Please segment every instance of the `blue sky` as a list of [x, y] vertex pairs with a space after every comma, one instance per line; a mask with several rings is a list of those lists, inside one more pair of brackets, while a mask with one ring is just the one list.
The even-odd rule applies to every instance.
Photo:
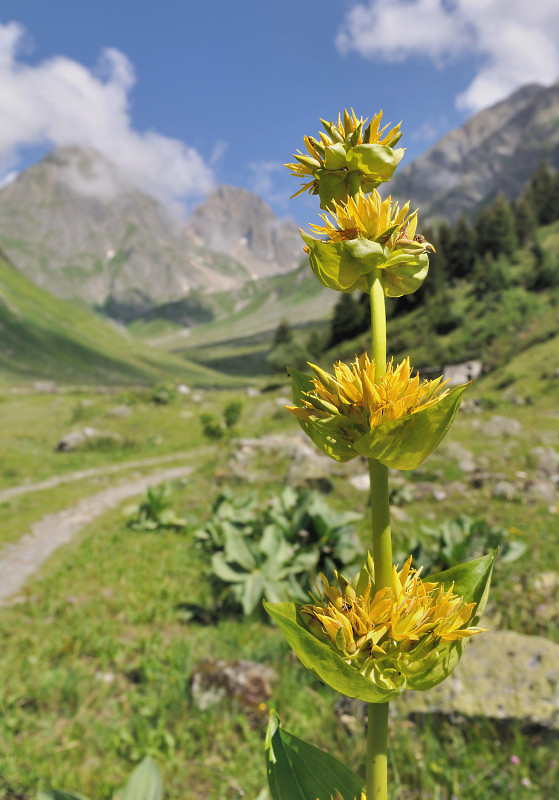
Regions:
[[326, 0], [160, 0], [156, 3], [138, 0], [2, 0], [0, 11], [0, 177], [6, 179], [56, 146], [76, 143], [95, 147], [117, 162], [140, 187], [186, 212], [219, 182], [257, 190], [280, 216], [292, 215], [300, 223], [316, 212], [316, 204], [304, 196], [288, 202], [299, 185], [282, 166], [302, 144], [302, 136], [319, 132], [319, 117], [332, 118], [346, 106], [367, 117], [382, 107], [386, 122], [403, 122], [407, 163], [477, 111], [508, 95], [518, 86], [533, 81], [548, 84], [559, 78], [559, 4], [554, 0]]

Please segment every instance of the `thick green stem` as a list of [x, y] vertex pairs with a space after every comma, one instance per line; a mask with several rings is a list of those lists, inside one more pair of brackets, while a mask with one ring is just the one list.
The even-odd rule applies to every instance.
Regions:
[[387, 757], [388, 735], [388, 721], [389, 703], [384, 703], [368, 705], [367, 757], [366, 800], [387, 800]]
[[375, 459], [369, 459], [370, 492], [371, 502], [372, 551], [375, 573], [375, 591], [392, 585], [392, 551], [390, 517], [388, 477], [388, 469]]
[[[388, 468], [375, 459], [369, 459], [371, 503], [372, 552], [375, 574], [375, 591], [392, 585], [392, 553], [388, 477]], [[387, 765], [388, 717], [389, 703], [368, 705], [368, 713], [366, 795], [368, 800], [387, 800]], [[369, 277], [369, 285], [371, 308], [371, 357], [375, 363], [375, 379], [381, 378], [386, 372], [386, 317], [384, 291], [380, 281], [380, 272], [376, 269]]]
[[371, 356], [375, 363], [375, 377], [378, 378], [383, 376], [386, 372], [386, 316], [384, 291], [380, 281], [380, 270], [375, 269], [368, 277], [370, 296], [371, 318]]

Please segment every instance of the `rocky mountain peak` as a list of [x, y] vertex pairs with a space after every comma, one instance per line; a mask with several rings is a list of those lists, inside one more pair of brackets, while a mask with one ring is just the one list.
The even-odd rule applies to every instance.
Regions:
[[559, 81], [549, 86], [530, 84], [520, 88], [504, 100], [478, 113], [459, 128], [446, 135], [433, 147], [399, 172], [391, 183], [391, 193], [403, 201], [410, 199], [412, 208], [420, 207], [421, 220], [443, 218], [453, 223], [461, 214], [471, 212], [482, 201], [502, 192], [510, 198], [517, 196], [535, 171], [540, 161], [545, 158], [551, 167], [559, 167]]
[[289, 271], [299, 264], [302, 254], [302, 242], [295, 222], [280, 220], [260, 197], [245, 189], [222, 184], [200, 205], [195, 208], [187, 223], [187, 234], [199, 245], [204, 244], [216, 252], [227, 253], [243, 264], [255, 278]]

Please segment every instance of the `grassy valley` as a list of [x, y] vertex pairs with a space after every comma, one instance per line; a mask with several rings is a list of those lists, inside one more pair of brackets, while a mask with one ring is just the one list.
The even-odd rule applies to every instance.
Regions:
[[135, 384], [148, 384], [175, 379], [194, 384], [216, 385], [226, 383], [227, 379], [203, 367], [137, 341], [121, 326], [97, 315], [84, 305], [78, 305], [58, 299], [31, 282], [5, 260], [0, 259], [0, 381], [5, 384], [24, 384], [39, 380], [52, 380], [62, 384], [116, 385]]

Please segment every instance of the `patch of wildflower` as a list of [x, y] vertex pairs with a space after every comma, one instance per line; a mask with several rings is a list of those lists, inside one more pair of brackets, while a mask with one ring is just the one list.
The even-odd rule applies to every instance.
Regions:
[[[420, 661], [441, 644], [455, 642], [484, 631], [468, 624], [474, 613], [475, 603], [465, 604], [462, 598], [453, 593], [454, 584], [446, 590], [441, 583], [424, 581], [420, 577], [421, 570], [411, 569], [411, 555], [402, 568], [393, 567], [392, 585], [375, 591], [371, 574], [363, 571], [356, 587], [337, 572], [338, 587], [330, 584], [322, 574], [323, 594], [311, 595], [312, 603], [303, 606], [300, 611], [310, 617], [309, 628], [313, 634], [331, 643], [347, 663], [352, 665], [365, 676], [369, 676], [374, 668], [383, 669], [389, 667], [405, 673], [407, 664]], [[367, 579], [362, 587], [364, 573]]]
[[303, 394], [303, 407], [287, 407], [292, 414], [302, 420], [323, 419], [333, 416], [344, 416], [349, 429], [362, 434], [379, 425], [412, 414], [441, 400], [449, 391], [440, 391], [443, 384], [442, 377], [429, 381], [420, 379], [418, 373], [413, 377], [409, 357], [395, 367], [392, 360], [388, 363], [385, 374], [377, 377], [375, 363], [365, 352], [349, 366], [341, 362], [334, 365], [334, 376], [309, 363], [316, 377], [312, 378], [313, 390]]
[[397, 203], [393, 204], [390, 196], [383, 201], [378, 191], [374, 190], [369, 196], [360, 191], [355, 198], [350, 197], [347, 202], [333, 202], [330, 214], [321, 214], [324, 225], [309, 225], [315, 232], [322, 236], [328, 236], [331, 242], [350, 241], [361, 237], [376, 242], [391, 250], [406, 248], [420, 252], [435, 248], [419, 234], [416, 234], [417, 224], [417, 211], [409, 214], [409, 201], [401, 209]]

